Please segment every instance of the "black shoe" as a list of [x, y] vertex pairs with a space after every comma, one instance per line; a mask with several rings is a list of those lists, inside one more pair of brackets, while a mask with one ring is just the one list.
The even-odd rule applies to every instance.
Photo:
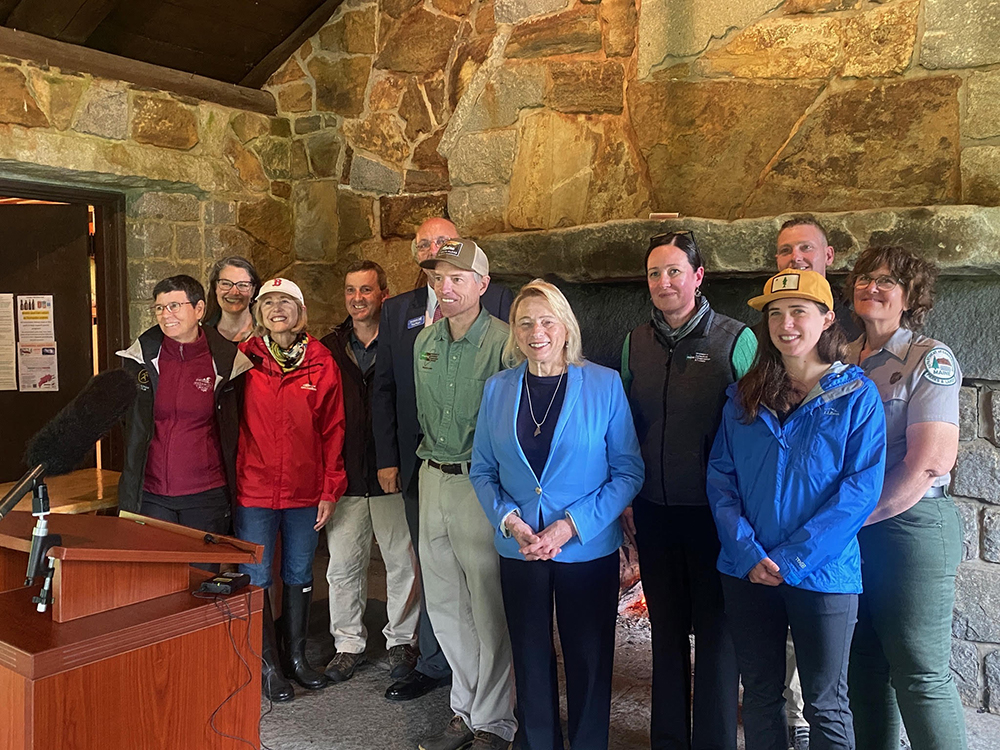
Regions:
[[403, 678], [392, 684], [387, 690], [385, 694], [386, 699], [393, 701], [407, 701], [421, 697], [437, 687], [450, 683], [450, 675], [442, 678], [436, 678], [430, 677], [414, 669]]
[[304, 688], [311, 690], [318, 690], [327, 686], [328, 681], [325, 675], [315, 670], [308, 664], [305, 653], [312, 585], [285, 585], [283, 588], [281, 627], [283, 638], [283, 671]]
[[364, 653], [358, 653], [338, 652], [327, 666], [324, 673], [330, 681], [336, 683], [343, 682], [351, 678], [356, 670], [364, 661], [365, 657]]
[[394, 680], [400, 680], [412, 672], [416, 667], [418, 656], [417, 650], [412, 645], [398, 645], [389, 649], [388, 654], [388, 658], [390, 673], [390, 677]]
[[294, 696], [294, 690], [291, 684], [285, 677], [281, 669], [278, 649], [276, 644], [275, 625], [273, 619], [270, 600], [266, 590], [264, 596], [263, 616], [262, 661], [262, 692], [265, 697], [273, 702], [286, 702], [292, 700]]

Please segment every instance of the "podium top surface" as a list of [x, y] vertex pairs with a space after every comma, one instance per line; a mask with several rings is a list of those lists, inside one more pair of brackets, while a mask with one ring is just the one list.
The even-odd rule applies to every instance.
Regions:
[[[216, 535], [217, 543], [205, 542], [204, 533], [162, 522], [104, 516], [53, 514], [48, 517], [50, 534], [59, 534], [62, 540], [61, 545], [51, 548], [49, 557], [66, 561], [142, 562], [171, 563], [252, 563], [258, 555], [258, 545]], [[0, 521], [0, 547], [29, 553], [35, 519], [29, 512], [13, 511]]]
[[[117, 507], [119, 472], [92, 468], [73, 471], [64, 475], [45, 477], [45, 483], [49, 492], [51, 513], [86, 513], [110, 509]], [[32, 511], [32, 497], [30, 492], [17, 504], [16, 510]], [[0, 484], [0, 496], [6, 494], [17, 482]]]

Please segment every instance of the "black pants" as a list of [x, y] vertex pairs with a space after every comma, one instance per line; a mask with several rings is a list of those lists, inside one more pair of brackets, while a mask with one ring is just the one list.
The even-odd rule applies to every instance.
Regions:
[[855, 746], [853, 723], [848, 701], [847, 681], [848, 659], [858, 611], [858, 596], [854, 594], [820, 593], [786, 585], [771, 587], [723, 575], [726, 606], [730, 619], [741, 624], [733, 632], [744, 688], [742, 713], [747, 750], [786, 750], [788, 741], [783, 692], [785, 685], [785, 643], [789, 626], [793, 638], [804, 703], [804, 715], [810, 726], [810, 750], [853, 750]]
[[[641, 576], [651, 624], [653, 667], [651, 718], [651, 750], [736, 750], [739, 674], [734, 648], [726, 618], [720, 576], [716, 568], [720, 545], [714, 520], [708, 506], [660, 506], [638, 499], [633, 503]], [[695, 666], [693, 707], [691, 684], [691, 652], [689, 634], [695, 633]]]
[[[422, 595], [421, 600], [418, 627], [418, 645], [420, 653], [416, 668], [421, 673], [429, 677], [440, 679], [449, 675], [451, 670], [434, 634], [427, 612], [425, 602]], [[402, 494], [406, 519], [409, 528], [413, 549], [419, 564], [419, 501], [417, 472], [415, 472], [410, 485], [403, 488]], [[421, 591], [424, 590], [421, 568]]]
[[[213, 534], [228, 535], [232, 533], [231, 507], [228, 488], [224, 486], [199, 493], [183, 496], [163, 496], [143, 491], [140, 511], [143, 515], [200, 530]], [[196, 564], [195, 567], [211, 572], [218, 573], [221, 567], [217, 564]]]
[[606, 750], [609, 740], [610, 710], [619, 578], [619, 556], [617, 551], [589, 562], [566, 563], [500, 558], [501, 583], [513, 657], [522, 750], [563, 750], [563, 740], [560, 725], [557, 662], [553, 639], [553, 601], [565, 667], [569, 741], [572, 750]]

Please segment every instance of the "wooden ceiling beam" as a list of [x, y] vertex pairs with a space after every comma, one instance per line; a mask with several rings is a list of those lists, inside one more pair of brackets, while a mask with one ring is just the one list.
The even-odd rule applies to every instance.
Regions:
[[86, 0], [62, 30], [55, 38], [61, 41], [74, 44], [84, 44], [97, 28], [119, 4], [121, 0]]
[[303, 23], [277, 47], [268, 54], [240, 81], [240, 85], [257, 89], [261, 88], [267, 81], [294, 53], [301, 45], [321, 28], [332, 16], [344, 0], [324, 0], [315, 11], [309, 15]]
[[138, 61], [0, 26], [0, 48], [5, 56], [38, 62], [66, 70], [87, 73], [100, 77], [121, 80], [141, 86], [158, 89], [230, 107], [258, 112], [272, 116], [276, 114], [276, 102], [270, 94], [261, 90], [222, 82], [204, 77]]

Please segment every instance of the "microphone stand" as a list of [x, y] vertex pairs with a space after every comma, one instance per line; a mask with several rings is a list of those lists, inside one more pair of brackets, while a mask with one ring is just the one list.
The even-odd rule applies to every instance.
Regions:
[[47, 556], [48, 551], [53, 547], [61, 545], [61, 535], [49, 534], [47, 517], [51, 511], [47, 487], [43, 479], [36, 479], [33, 483], [32, 515], [36, 517], [37, 521], [32, 533], [32, 544], [30, 550], [25, 582], [26, 587], [33, 585], [35, 578], [44, 575], [43, 587], [38, 595], [32, 598], [38, 612], [45, 612], [52, 601], [52, 581], [55, 570], [55, 561]]

